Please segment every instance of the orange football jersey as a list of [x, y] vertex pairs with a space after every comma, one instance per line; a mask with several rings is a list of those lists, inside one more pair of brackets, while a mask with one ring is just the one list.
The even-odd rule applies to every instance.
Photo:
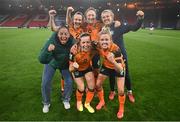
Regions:
[[110, 69], [115, 69], [114, 65], [110, 62], [109, 62], [106, 57], [110, 51], [111, 52], [114, 54], [115, 58], [116, 61], [119, 62], [118, 60], [122, 61], [120, 62], [123, 63], [123, 58], [121, 52], [119, 48], [116, 44], [113, 43], [110, 48], [111, 49], [106, 50], [100, 49], [99, 52], [103, 59], [103, 62], [102, 62], [104, 66]]
[[76, 29], [72, 26], [74, 25], [72, 24], [69, 25], [69, 30], [70, 34], [75, 38], [73, 39], [77, 39], [78, 40], [80, 35], [84, 32], [84, 29], [81, 27]]
[[89, 51], [87, 52], [81, 51], [79, 52], [73, 56], [73, 61], [77, 62], [79, 65], [78, 71], [83, 71], [90, 67], [91, 65], [91, 58], [92, 60], [91, 52]]
[[96, 22], [96, 23], [92, 25], [87, 23], [86, 22], [86, 26], [85, 31], [89, 33], [91, 36], [91, 40], [94, 41], [98, 41], [98, 35], [102, 27], [102, 23], [98, 22]]

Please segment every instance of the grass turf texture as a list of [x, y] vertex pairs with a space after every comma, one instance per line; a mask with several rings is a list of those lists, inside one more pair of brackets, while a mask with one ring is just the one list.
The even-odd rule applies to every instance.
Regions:
[[[104, 82], [105, 98], [107, 104], [106, 108], [93, 114], [88, 113], [88, 112], [85, 108], [83, 112], [78, 112], [76, 109], [76, 105], [75, 94], [72, 95], [71, 106], [71, 110], [65, 110], [61, 101], [60, 102], [59, 81], [59, 72], [56, 72], [53, 81], [52, 95], [50, 112], [46, 114], [42, 114], [41, 93], [41, 76], [43, 68], [43, 65], [38, 62], [37, 57], [41, 48], [51, 34], [50, 30], [38, 29], [0, 29], [0, 96], [0, 120], [85, 120], [118, 120], [116, 116], [118, 109], [118, 100], [116, 96], [115, 100], [111, 101], [108, 100], [109, 89], [109, 84], [108, 80]], [[135, 94], [136, 101], [133, 105], [126, 98], [125, 108], [125, 112], [123, 120], [180, 120], [180, 80], [180, 36], [179, 31], [165, 30], [157, 30], [153, 31], [153, 34], [149, 34], [149, 30], [140, 30], [137, 32], [130, 32], [124, 36], [125, 44], [127, 49], [129, 60], [129, 64], [133, 87], [134, 94]], [[92, 105], [94, 108], [98, 101], [98, 98], [94, 98]]]

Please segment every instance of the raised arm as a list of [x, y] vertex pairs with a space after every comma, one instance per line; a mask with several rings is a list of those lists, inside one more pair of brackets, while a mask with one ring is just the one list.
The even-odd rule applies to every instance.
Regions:
[[130, 31], [137, 31], [141, 26], [144, 19], [144, 12], [142, 11], [137, 11], [137, 15], [136, 13], [137, 18], [137, 22], [135, 24], [131, 25], [127, 24], [128, 25], [122, 25], [123, 32], [121, 33], [126, 33]]
[[54, 10], [50, 10], [49, 13], [49, 21], [48, 25], [49, 25], [52, 31], [57, 32], [59, 27], [57, 25], [56, 27], [55, 20], [56, 11]]
[[71, 14], [74, 10], [73, 7], [69, 7], [67, 8], [66, 19], [66, 24], [70, 25], [72, 23], [72, 19]]

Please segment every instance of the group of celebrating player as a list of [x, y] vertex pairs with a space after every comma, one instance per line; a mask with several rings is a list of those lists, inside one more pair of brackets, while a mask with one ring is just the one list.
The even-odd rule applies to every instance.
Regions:
[[[59, 69], [64, 80], [63, 102], [65, 109], [70, 109], [70, 98], [72, 91], [72, 79], [74, 80], [77, 86], [76, 94], [77, 106], [77, 111], [83, 111], [83, 107], [82, 98], [84, 93], [86, 93], [86, 97], [84, 107], [91, 113], [95, 112], [94, 108], [90, 104], [96, 92], [99, 99], [99, 102], [96, 107], [96, 110], [100, 110], [105, 104], [104, 96], [103, 83], [107, 77], [109, 77], [111, 90], [109, 97], [110, 101], [114, 99], [115, 93], [114, 86], [115, 88], [115, 82], [117, 82], [118, 97], [119, 103], [119, 108], [116, 116], [120, 119], [123, 117], [124, 111], [125, 96], [124, 89], [124, 83], [128, 90], [128, 97], [131, 102], [135, 101], [134, 97], [132, 93], [127, 61], [127, 57], [126, 52], [123, 41], [123, 34], [130, 31], [134, 31], [138, 30], [141, 26], [144, 15], [142, 11], [137, 11], [137, 23], [133, 25], [125, 25], [120, 23], [120, 21], [114, 21], [114, 13], [109, 9], [102, 11], [101, 16], [102, 22], [96, 20], [97, 14], [96, 9], [91, 7], [87, 9], [84, 15], [78, 11], [72, 16], [74, 9], [71, 7], [67, 7], [66, 22], [67, 26], [60, 25], [60, 27], [56, 26], [54, 18], [56, 14], [56, 10], [50, 10], [49, 12], [51, 29], [55, 32], [51, 37], [46, 43], [42, 49], [39, 56], [39, 61], [44, 64], [44, 70], [42, 78], [42, 83], [43, 111], [46, 114], [49, 110], [50, 104], [51, 82], [56, 69]], [[87, 86], [85, 87], [84, 79], [86, 82]]]

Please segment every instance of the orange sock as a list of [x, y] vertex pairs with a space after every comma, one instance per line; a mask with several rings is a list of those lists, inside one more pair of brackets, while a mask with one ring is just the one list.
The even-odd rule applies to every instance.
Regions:
[[61, 79], [60, 84], [62, 85], [60, 86], [62, 91], [64, 90], [64, 79]]
[[94, 94], [94, 92], [88, 90], [86, 95], [86, 99], [85, 103], [90, 103], [92, 101]]
[[103, 89], [99, 91], [98, 92], [98, 96], [100, 101], [103, 102], [104, 102], [104, 90]]
[[126, 96], [124, 94], [123, 96], [119, 95], [118, 97], [119, 103], [119, 111], [124, 112], [124, 105]]
[[81, 92], [78, 90], [76, 90], [76, 97], [77, 101], [82, 101], [83, 92]]

